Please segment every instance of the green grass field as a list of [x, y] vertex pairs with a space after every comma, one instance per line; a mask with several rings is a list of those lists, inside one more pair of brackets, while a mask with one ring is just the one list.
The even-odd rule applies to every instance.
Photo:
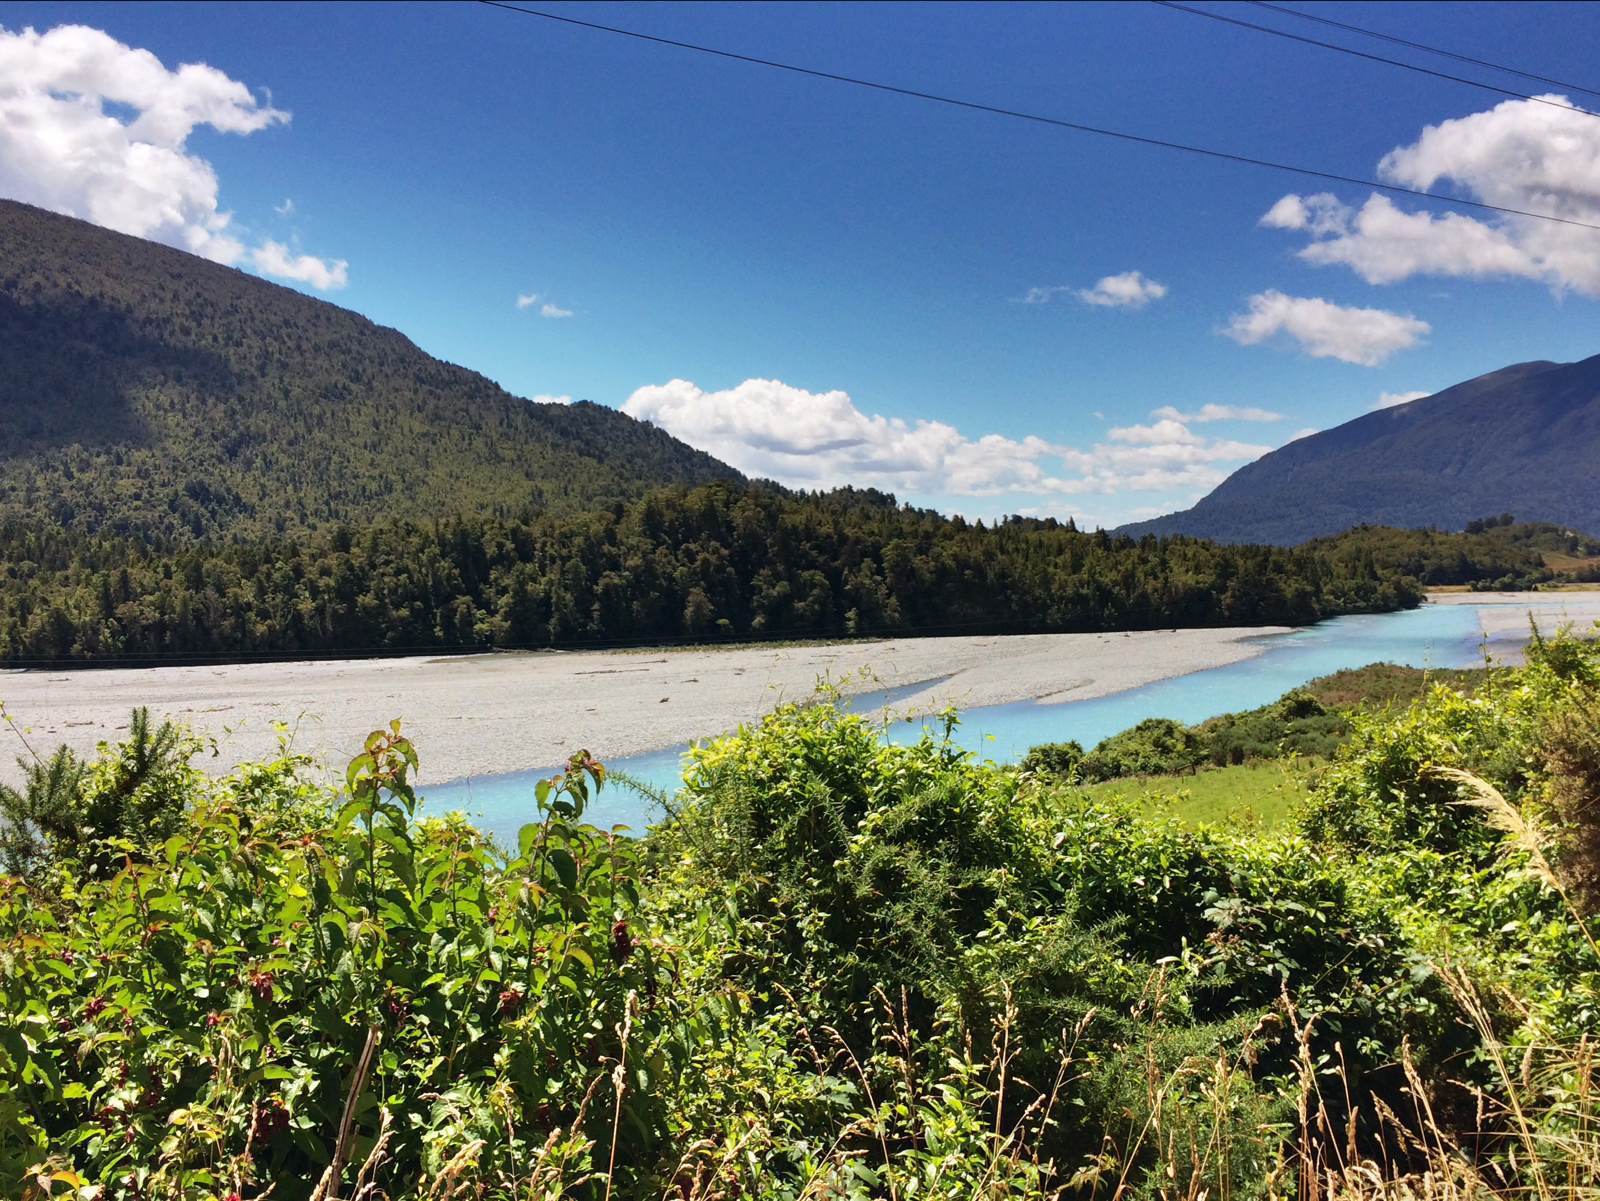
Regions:
[[1132, 800], [1149, 813], [1173, 815], [1188, 826], [1224, 825], [1237, 829], [1270, 830], [1286, 822], [1307, 796], [1306, 777], [1316, 764], [1304, 761], [1265, 761], [1204, 770], [1188, 775], [1117, 779], [1090, 786], [1084, 791], [1097, 798]]

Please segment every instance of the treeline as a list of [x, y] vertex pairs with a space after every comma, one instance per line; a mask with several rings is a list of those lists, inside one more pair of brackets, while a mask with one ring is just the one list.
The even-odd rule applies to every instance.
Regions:
[[797, 497], [757, 487], [715, 484], [662, 490], [600, 512], [512, 522], [489, 518], [337, 529], [301, 538], [229, 544], [137, 541], [18, 524], [0, 525], [0, 659], [14, 663], [393, 652], [412, 649], [568, 647], [650, 641], [829, 637], [877, 634], [998, 633], [1302, 623], [1344, 613], [1392, 610], [1420, 603], [1417, 585], [1366, 555], [1335, 554], [1326, 549], [1224, 546], [1184, 538], [1131, 540], [1048, 520], [1011, 518], [991, 527], [904, 506], [881, 492], [851, 490]]
[[1496, 588], [1525, 588], [1557, 579], [1561, 573], [1551, 567], [1550, 560], [1573, 562], [1600, 552], [1600, 542], [1589, 536], [1549, 523], [1518, 523], [1508, 514], [1471, 521], [1463, 532], [1362, 525], [1337, 536], [1309, 541], [1307, 548], [1330, 555], [1346, 570], [1365, 562], [1378, 572], [1398, 572], [1428, 586], [1476, 584]]

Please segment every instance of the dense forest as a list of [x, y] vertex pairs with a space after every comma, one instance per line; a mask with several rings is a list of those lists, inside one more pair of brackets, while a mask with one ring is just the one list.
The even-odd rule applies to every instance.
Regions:
[[513, 522], [481, 517], [423, 524], [402, 521], [262, 542], [158, 544], [16, 524], [0, 526], [0, 657], [11, 663], [107, 660], [158, 662], [176, 657], [395, 651], [420, 648], [555, 647], [648, 641], [828, 637], [894, 633], [1067, 631], [1309, 622], [1335, 614], [1386, 610], [1418, 604], [1421, 592], [1399, 570], [1378, 567], [1373, 554], [1216, 545], [1182, 538], [1136, 542], [1047, 520], [1013, 518], [991, 527], [903, 506], [886, 494], [848, 490], [800, 498], [749, 485], [715, 484], [664, 490], [598, 512]]
[[[877, 722], [826, 704], [792, 705], [695, 751], [671, 820], [640, 840], [584, 823], [605, 768], [582, 753], [534, 792], [515, 845], [495, 846], [461, 818], [420, 814], [411, 781], [429, 754], [393, 726], [367, 737], [335, 792], [293, 755], [208, 778], [184, 732], [135, 713], [126, 742], [85, 763], [64, 749], [33, 764], [24, 788], [0, 790], [0, 812], [15, 820], [1, 844], [0, 959], [0, 1191], [32, 1201], [326, 1201], [330, 1198], [838, 1201], [1280, 1201], [1284, 1198], [1583, 1201], [1600, 1191], [1600, 1074], [1593, 1043], [1600, 1002], [1600, 646], [1560, 638], [1533, 646], [1527, 668], [1483, 673], [1470, 697], [1441, 686], [1403, 709], [1356, 712], [1307, 799], [1271, 831], [1233, 823], [1186, 825], [1041, 772], [983, 765], [934, 734], [909, 747], [884, 743]], [[1305, 702], [1291, 698], [1272, 720], [1306, 721]]]
[[1358, 526], [1333, 537], [1311, 540], [1305, 548], [1330, 554], [1343, 561], [1368, 555], [1379, 571], [1396, 571], [1427, 586], [1474, 585], [1490, 588], [1522, 589], [1557, 580], [1583, 580], [1596, 578], [1591, 571], [1600, 564], [1600, 538], [1549, 523], [1517, 522], [1511, 513], [1470, 520], [1462, 532], [1447, 532], [1436, 529], [1403, 529], [1379, 526]]
[[88, 534], [102, 531], [165, 539], [269, 536], [395, 517], [421, 519], [473, 515], [520, 519], [541, 513], [579, 510], [637, 497], [651, 486], [740, 478], [732, 468], [614, 409], [596, 404], [535, 404], [511, 395], [483, 376], [429, 356], [400, 334], [360, 315], [183, 252], [0, 199], [0, 517], [45, 522]]

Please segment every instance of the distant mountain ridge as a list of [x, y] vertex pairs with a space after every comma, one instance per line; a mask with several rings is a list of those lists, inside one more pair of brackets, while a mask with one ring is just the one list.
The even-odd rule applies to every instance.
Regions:
[[1365, 524], [1458, 530], [1473, 519], [1509, 511], [1523, 521], [1546, 521], [1584, 531], [1600, 531], [1600, 355], [1574, 363], [1526, 362], [1488, 373], [1412, 402], [1368, 413], [1334, 428], [1300, 438], [1238, 470], [1191, 509], [1120, 528], [1131, 535], [1178, 533], [1224, 541], [1293, 544]]
[[432, 358], [399, 333], [345, 309], [192, 255], [19, 203], [0, 200], [0, 519], [44, 520], [78, 530], [182, 538], [271, 533], [395, 517], [426, 519], [471, 514], [524, 517], [543, 511], [588, 509], [638, 497], [649, 487], [742, 479], [732, 467], [616, 410], [583, 402], [568, 406], [529, 403], [472, 371]]

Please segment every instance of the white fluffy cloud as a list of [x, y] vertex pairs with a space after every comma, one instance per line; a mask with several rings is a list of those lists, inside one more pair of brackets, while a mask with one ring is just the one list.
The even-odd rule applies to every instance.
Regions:
[[[1373, 194], [1357, 209], [1326, 193], [1311, 196], [1285, 195], [1262, 219], [1263, 225], [1307, 233], [1311, 239], [1299, 253], [1309, 263], [1346, 265], [1370, 283], [1385, 284], [1420, 275], [1478, 278], [1506, 277], [1538, 279], [1554, 287], [1600, 296], [1600, 235], [1590, 229], [1508, 215], [1480, 218], [1457, 212], [1404, 211], [1389, 197]], [[1379, 163], [1380, 178], [1425, 191], [1448, 179], [1470, 197], [1492, 204], [1600, 225], [1600, 119], [1532, 100], [1508, 100], [1489, 110], [1426, 127], [1414, 143], [1391, 150]], [[1539, 99], [1570, 106], [1565, 97], [1550, 95]]]
[[1152, 413], [1154, 417], [1192, 424], [1200, 424], [1223, 421], [1252, 422], [1275, 422], [1283, 419], [1283, 414], [1257, 407], [1226, 405], [1208, 403], [1191, 412], [1183, 412], [1173, 406], [1163, 406]]
[[548, 319], [561, 319], [573, 316], [573, 311], [559, 306], [553, 303], [546, 302], [540, 306], [540, 317]]
[[1136, 270], [1101, 278], [1090, 288], [1077, 290], [1077, 297], [1086, 303], [1099, 307], [1140, 308], [1154, 300], [1160, 299], [1167, 294], [1168, 289], [1165, 285], [1144, 276], [1140, 271]]
[[85, 219], [117, 231], [174, 245], [221, 263], [249, 265], [260, 271], [326, 288], [344, 287], [348, 265], [291, 253], [279, 243], [265, 242], [251, 249], [231, 228], [231, 213], [220, 209], [218, 180], [210, 163], [186, 149], [189, 136], [203, 125], [219, 132], [246, 135], [289, 121], [289, 114], [257, 99], [246, 86], [209, 65], [184, 64], [170, 71], [152, 53], [122, 44], [100, 30], [65, 24], [41, 34], [28, 27], [16, 33], [0, 27], [0, 195]]
[[1417, 344], [1432, 329], [1428, 323], [1414, 317], [1381, 309], [1342, 306], [1321, 298], [1291, 297], [1275, 289], [1250, 297], [1248, 312], [1235, 315], [1222, 332], [1242, 345], [1256, 345], [1281, 333], [1290, 336], [1312, 357], [1327, 357], [1358, 365], [1377, 366], [1393, 354]]
[[517, 309], [521, 310], [525, 310], [538, 302], [539, 298], [537, 293], [517, 294], [515, 302]]
[[1051, 303], [1059, 297], [1071, 295], [1088, 304], [1099, 307], [1141, 308], [1152, 301], [1164, 297], [1168, 290], [1167, 286], [1144, 276], [1140, 271], [1135, 270], [1101, 278], [1092, 287], [1082, 288], [1070, 285], [1033, 286], [1018, 300], [1022, 303], [1034, 305]]
[[557, 395], [547, 394], [537, 394], [530, 398], [532, 403], [539, 404], [569, 405], [573, 403], [573, 396], [566, 394]]
[[751, 379], [732, 389], [708, 392], [689, 381], [678, 379], [636, 390], [623, 407], [631, 416], [648, 421], [752, 475], [773, 478], [791, 486], [825, 488], [848, 484], [872, 486], [916, 496], [1078, 495], [1212, 487], [1227, 476], [1221, 464], [1237, 464], [1265, 453], [1268, 447], [1206, 438], [1169, 419], [1111, 430], [1108, 440], [1085, 449], [1053, 443], [1033, 435], [1018, 439], [996, 434], [971, 437], [945, 422], [893, 418], [862, 412], [845, 391], [814, 393], [773, 380]]
[[260, 273], [307, 283], [321, 291], [344, 288], [348, 281], [348, 265], [343, 259], [331, 262], [306, 254], [294, 254], [283, 244], [269, 239], [250, 252], [248, 260]]
[[1381, 393], [1378, 399], [1371, 407], [1375, 410], [1399, 406], [1428, 396], [1432, 394], [1425, 391], [1409, 391], [1397, 393], [1385, 392]]

